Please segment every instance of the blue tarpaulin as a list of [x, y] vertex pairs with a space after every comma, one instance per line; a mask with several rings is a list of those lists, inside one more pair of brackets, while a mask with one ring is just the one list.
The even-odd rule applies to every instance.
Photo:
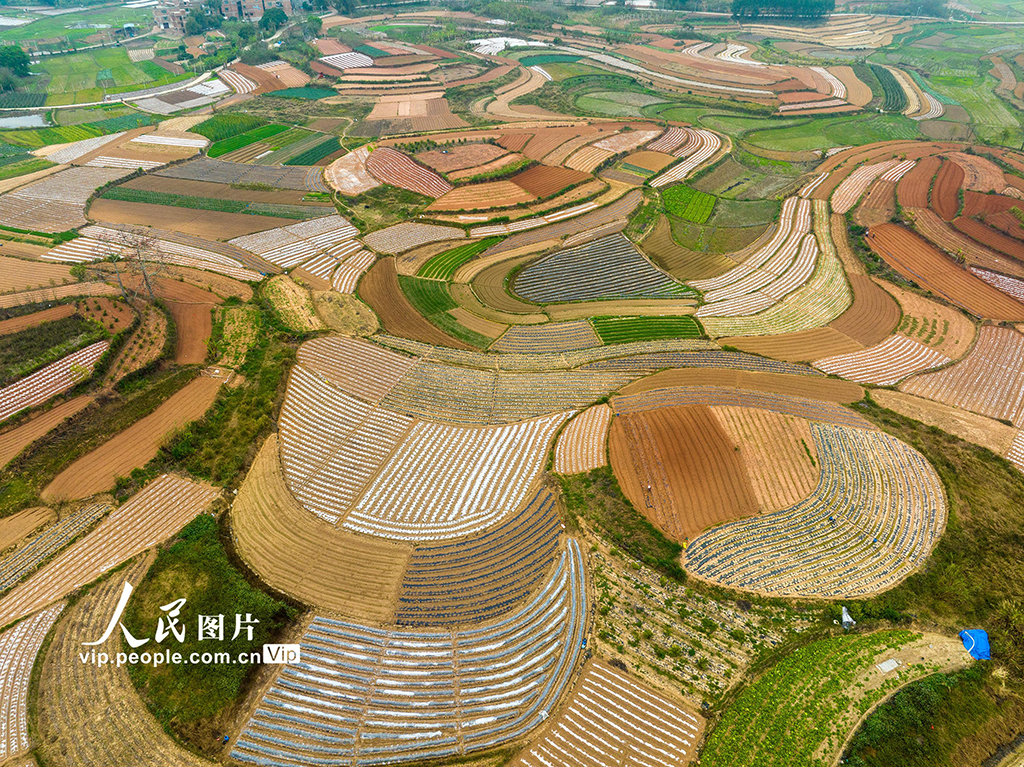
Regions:
[[962, 630], [959, 635], [967, 650], [974, 659], [985, 660], [990, 659], [990, 646], [987, 632], [983, 630]]

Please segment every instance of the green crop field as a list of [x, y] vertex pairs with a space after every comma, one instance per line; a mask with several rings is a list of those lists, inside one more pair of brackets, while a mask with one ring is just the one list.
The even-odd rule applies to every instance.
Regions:
[[492, 340], [460, 324], [448, 311], [457, 307], [449, 292], [447, 284], [437, 280], [399, 275], [399, 283], [403, 292], [418, 312], [447, 333], [478, 348], [486, 348]]
[[420, 269], [417, 274], [420, 277], [433, 279], [446, 280], [450, 279], [458, 269], [462, 265], [491, 246], [501, 241], [501, 237], [490, 237], [463, 245], [438, 254], [429, 259]]
[[[850, 727], [871, 705], [897, 686], [899, 677], [895, 674], [874, 690], [856, 687], [857, 679], [874, 664], [878, 655], [887, 649], [898, 648], [920, 637], [908, 631], [890, 630], [865, 635], [839, 636], [818, 641], [787, 654], [763, 676], [744, 690], [726, 710], [721, 721], [712, 732], [701, 755], [703, 767], [791, 767], [795, 765], [826, 765], [831, 763], [831, 756], [842, 744]], [[819, 755], [819, 747], [824, 747], [824, 757]], [[902, 673], [916, 669], [916, 664]]]
[[879, 114], [875, 115], [857, 115], [846, 117], [809, 118], [807, 122], [780, 128], [771, 128], [748, 132], [744, 138], [754, 146], [777, 151], [803, 151], [871, 143], [879, 141], [917, 138], [919, 134], [918, 124], [901, 115]]
[[188, 79], [191, 75], [173, 75], [150, 61], [132, 63], [125, 49], [119, 47], [93, 50], [73, 54], [44, 57], [32, 70], [38, 77], [29, 78], [28, 88], [47, 93], [47, 105], [61, 105], [101, 101], [105, 94], [123, 92], [158, 86]]
[[522, 64], [527, 67], [548, 65], [558, 63], [572, 63], [580, 60], [581, 56], [570, 54], [552, 53], [554, 54], [536, 54], [523, 56], [519, 59]]
[[882, 66], [871, 65], [872, 70], [882, 86], [884, 93], [883, 110], [887, 112], [901, 112], [907, 105], [906, 95], [894, 75]]
[[340, 150], [340, 142], [338, 138], [334, 136], [329, 136], [320, 142], [286, 161], [284, 165], [295, 166], [312, 165]]
[[215, 158], [262, 140], [272, 137], [289, 130], [288, 126], [277, 124], [273, 124], [260, 127], [242, 134], [218, 141], [211, 145], [208, 154], [210, 158]]
[[248, 132], [266, 124], [265, 120], [254, 115], [240, 113], [219, 114], [190, 129], [194, 132], [204, 136], [214, 143]]
[[68, 143], [102, 135], [128, 130], [138, 127], [152, 124], [156, 121], [154, 117], [145, 113], [132, 110], [127, 114], [87, 124], [25, 130], [7, 131], [0, 134], [3, 141], [30, 149], [38, 148], [49, 144]]
[[264, 215], [302, 220], [322, 216], [327, 209], [320, 206], [281, 205], [261, 203], [252, 203], [242, 200], [231, 200], [215, 198], [190, 196], [144, 190], [120, 186], [114, 186], [105, 191], [102, 198], [107, 199], [212, 211]]
[[684, 185], [677, 185], [666, 189], [662, 193], [662, 198], [666, 211], [671, 215], [699, 224], [704, 224], [710, 217], [715, 207], [716, 197]]
[[[32, 41], [44, 48], [50, 48], [44, 42], [52, 40], [60, 42], [54, 48], [64, 48], [68, 40], [75, 48], [90, 45], [82, 40], [103, 30], [89, 27], [78, 29], [71, 28], [80, 25], [103, 25], [109, 28], [118, 28], [127, 23], [133, 23], [145, 27], [152, 23], [153, 14], [151, 8], [108, 7], [86, 10], [52, 16], [40, 16], [28, 25], [12, 27], [0, 27], [0, 42], [21, 42]], [[10, 12], [5, 9], [5, 15], [30, 16], [30, 14]]]
[[315, 87], [299, 87], [295, 88], [289, 88], [271, 92], [265, 95], [275, 98], [287, 98], [305, 100], [317, 100], [337, 95], [337, 91], [330, 89]]
[[646, 341], [675, 338], [699, 338], [704, 332], [696, 319], [688, 316], [613, 317], [594, 317], [592, 323], [599, 337], [605, 345], [638, 341]]
[[550, 64], [544, 67], [555, 83], [564, 80], [574, 77], [588, 75], [607, 75], [606, 71], [589, 65], [577, 62], [568, 62], [566, 63], [560, 63]]

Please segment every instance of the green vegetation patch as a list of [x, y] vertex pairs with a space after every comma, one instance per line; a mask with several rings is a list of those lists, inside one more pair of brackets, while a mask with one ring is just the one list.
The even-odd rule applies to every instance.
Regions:
[[294, 166], [310, 166], [339, 151], [341, 147], [338, 137], [334, 136], [329, 136], [322, 141], [307, 149], [286, 161], [283, 165]]
[[288, 126], [277, 124], [271, 124], [213, 143], [208, 152], [208, 157], [215, 158], [245, 147], [262, 140], [272, 137], [289, 130]]
[[858, 146], [879, 141], [918, 138], [920, 129], [917, 123], [901, 115], [887, 114], [869, 114], [840, 117], [819, 117], [809, 118], [804, 122], [777, 128], [766, 128], [747, 133], [743, 138], [752, 145], [775, 151], [807, 151], [842, 146]]
[[153, 116], [134, 111], [130, 113], [98, 121], [93, 123], [24, 130], [8, 131], [0, 134], [5, 142], [30, 149], [38, 148], [48, 144], [68, 143], [153, 124], [157, 121]]
[[888, 630], [870, 634], [832, 637], [814, 642], [787, 654], [754, 683], [745, 689], [725, 711], [721, 720], [712, 732], [701, 755], [701, 764], [707, 767], [762, 767], [825, 764], [827, 760], [815, 757], [819, 747], [825, 745], [825, 754], [830, 755], [841, 745], [847, 734], [843, 725], [852, 708], [856, 718], [900, 682], [895, 675], [873, 690], [860, 690], [855, 685], [858, 678], [872, 666], [877, 655], [887, 649], [896, 649], [921, 636], [905, 630]]
[[330, 210], [322, 206], [277, 205], [236, 200], [190, 196], [136, 189], [122, 186], [115, 186], [106, 190], [102, 197], [106, 199], [223, 212], [263, 215], [303, 220], [322, 216]]
[[716, 201], [716, 197], [681, 184], [670, 187], [662, 192], [662, 198], [666, 211], [671, 215], [699, 224], [704, 224], [710, 217], [714, 209]]
[[561, 485], [566, 511], [573, 518], [581, 518], [593, 525], [613, 544], [636, 559], [680, 582], [685, 582], [687, 576], [678, 561], [682, 548], [680, 544], [667, 538], [626, 499], [611, 468], [605, 466], [585, 473], [566, 476], [557, 475]]
[[519, 60], [523, 65], [528, 67], [559, 63], [572, 63], [580, 60], [581, 56], [577, 55], [552, 53], [553, 54], [539, 54], [523, 56]]
[[444, 280], [449, 280], [461, 266], [480, 253], [501, 241], [501, 237], [492, 237], [479, 240], [439, 253], [428, 260], [418, 271], [417, 276], [425, 278]]
[[289, 88], [270, 92], [264, 95], [275, 98], [284, 98], [308, 100], [317, 100], [337, 95], [337, 91], [330, 89], [314, 87], [300, 87], [296, 88]]
[[108, 337], [108, 333], [97, 323], [77, 315], [49, 322], [8, 335], [0, 336], [0, 386], [4, 386], [94, 342]]
[[403, 292], [419, 313], [449, 334], [478, 348], [486, 348], [493, 340], [460, 324], [448, 311], [459, 306], [451, 296], [447, 284], [437, 280], [399, 275], [399, 283]]
[[197, 133], [207, 138], [212, 142], [217, 142], [246, 133], [264, 125], [267, 121], [255, 115], [240, 113], [229, 113], [216, 115], [192, 128], [191, 132]]
[[691, 316], [649, 316], [647, 317], [596, 317], [592, 319], [593, 326], [604, 344], [608, 345], [636, 341], [647, 341], [673, 338], [700, 338], [703, 332], [699, 322]]
[[[168, 664], [157, 668], [144, 664], [129, 666], [129, 673], [153, 712], [163, 725], [186, 724], [214, 717], [239, 699], [249, 676], [259, 663], [236, 662], [243, 653], [259, 653], [264, 643], [272, 642], [294, 616], [295, 609], [251, 585], [229, 559], [222, 544], [217, 519], [204, 514], [198, 517], [180, 532], [174, 544], [160, 552], [143, 581], [137, 586], [125, 612], [125, 625], [135, 637], [152, 637], [159, 620], [167, 615], [160, 607], [184, 598], [180, 621], [184, 629], [184, 641], [180, 642], [171, 634], [161, 643], [147, 643], [146, 650], [180, 652], [186, 657], [193, 652], [229, 653], [234, 663], [202, 664]], [[224, 616], [223, 639], [198, 639], [199, 615]], [[236, 615], [252, 619], [252, 640], [246, 627], [236, 635]]]
[[43, 158], [32, 157], [27, 159], [0, 165], [0, 180], [11, 178], [36, 172], [53, 166], [55, 164]]

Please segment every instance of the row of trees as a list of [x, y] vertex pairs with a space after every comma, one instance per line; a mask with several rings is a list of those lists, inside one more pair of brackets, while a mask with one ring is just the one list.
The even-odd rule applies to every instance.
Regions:
[[825, 17], [835, 11], [835, 0], [733, 0], [732, 7], [733, 17], [737, 19], [756, 19], [764, 17], [783, 18], [817, 19]]

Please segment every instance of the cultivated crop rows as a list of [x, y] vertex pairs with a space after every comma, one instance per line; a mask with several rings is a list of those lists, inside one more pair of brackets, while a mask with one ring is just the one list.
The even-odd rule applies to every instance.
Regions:
[[136, 143], [148, 145], [179, 147], [198, 149], [204, 148], [210, 141], [205, 138], [187, 138], [178, 136], [166, 135], [162, 135], [158, 133], [144, 134], [133, 139], [130, 143]]
[[567, 351], [599, 346], [601, 342], [588, 322], [584, 321], [572, 321], [559, 323], [551, 323], [535, 326], [513, 326], [489, 347], [494, 351], [513, 353], [541, 353]]
[[552, 303], [606, 299], [663, 298], [685, 294], [688, 290], [649, 262], [626, 237], [616, 234], [573, 248], [563, 249], [528, 266], [515, 280], [514, 289], [518, 294], [535, 303]]
[[121, 249], [113, 244], [90, 238], [91, 237], [83, 236], [57, 246], [39, 257], [43, 260], [76, 263], [86, 263], [106, 258], [114, 253], [120, 253]]
[[917, 160], [905, 160], [895, 165], [880, 176], [879, 180], [885, 182], [897, 182], [916, 165]]
[[798, 193], [799, 197], [806, 199], [810, 198], [813, 193], [822, 182], [830, 175], [829, 172], [824, 172], [817, 175], [801, 188]]
[[981, 328], [977, 342], [969, 354], [961, 361], [940, 371], [915, 377], [907, 381], [900, 387], [903, 391], [994, 418], [1008, 420], [1019, 426], [1024, 422], [1024, 335], [1010, 328], [986, 325]]
[[840, 597], [859, 596], [892, 587], [923, 563], [945, 527], [946, 507], [940, 479], [928, 462], [916, 451], [886, 433], [813, 423], [811, 427], [821, 466], [820, 482], [813, 495], [789, 509], [727, 524], [696, 536], [684, 554], [684, 564], [695, 574], [719, 584], [777, 595]]
[[64, 596], [129, 558], [175, 533], [210, 504], [219, 493], [216, 489], [169, 475], [163, 475], [111, 513], [93, 530], [0, 600], [0, 622], [4, 624], [28, 614]]
[[636, 149], [659, 136], [663, 132], [659, 129], [656, 130], [638, 130], [615, 134], [599, 141], [595, 142], [592, 146], [610, 151], [614, 154], [618, 154]]
[[351, 51], [349, 52], [329, 55], [319, 58], [325, 63], [340, 70], [369, 67], [373, 66], [373, 59], [366, 55], [358, 52]]
[[58, 164], [68, 164], [89, 153], [105, 145], [116, 141], [126, 134], [121, 132], [93, 137], [68, 144], [47, 156], [48, 161]]
[[552, 437], [569, 413], [556, 414], [505, 426], [471, 428], [418, 422], [383, 466], [343, 523], [346, 529], [402, 540], [424, 540], [456, 537], [469, 534], [494, 523], [522, 504], [542, 468]]
[[358, 195], [380, 185], [366, 170], [365, 162], [369, 154], [369, 146], [363, 146], [351, 152], [336, 160], [325, 169], [325, 177], [330, 186], [344, 194], [351, 195]]
[[300, 502], [324, 520], [336, 523], [359, 497], [367, 483], [409, 431], [413, 422], [411, 418], [373, 407], [339, 390], [302, 365], [297, 365], [293, 370], [279, 420], [282, 462], [289, 487]]
[[85, 507], [66, 517], [34, 538], [26, 544], [0, 560], [0, 592], [4, 591], [16, 584], [33, 571], [45, 560], [76, 538], [111, 508], [108, 504], [96, 503]]
[[302, 662], [284, 666], [259, 702], [231, 752], [232, 759], [270, 767], [319, 762], [354, 765], [448, 757], [495, 746], [520, 738], [542, 723], [557, 702], [577, 664], [587, 615], [583, 558], [577, 542], [570, 540], [546, 584], [531, 601], [498, 622], [452, 632], [381, 629], [317, 617], [301, 639]]
[[464, 238], [466, 234], [459, 228], [409, 222], [403, 222], [371, 233], [363, 237], [364, 243], [371, 248], [380, 253], [395, 254], [403, 252], [427, 243]]
[[[502, 370], [476, 370], [423, 361], [414, 367], [395, 386], [382, 402], [385, 406], [417, 417], [462, 424], [496, 424], [517, 422], [522, 419], [585, 406], [634, 379], [634, 374], [610, 371], [546, 370], [542, 372], [510, 372]], [[564, 366], [563, 355], [552, 355]]]
[[330, 192], [323, 177], [323, 169], [318, 167], [286, 166], [266, 166], [241, 164], [205, 157], [197, 159], [159, 171], [155, 175], [167, 177], [227, 184], [257, 184], [285, 189]]
[[845, 85], [836, 77], [825, 68], [812, 65], [809, 69], [819, 75], [829, 86], [831, 90], [830, 94], [833, 98], [846, 100], [847, 96], [847, 90]]
[[729, 43], [724, 50], [715, 55], [717, 59], [731, 63], [741, 65], [759, 67], [764, 67], [769, 66], [763, 62], [745, 58], [742, 55], [750, 53], [750, 48], [743, 44]]
[[439, 197], [452, 190], [453, 186], [438, 175], [415, 162], [407, 156], [389, 147], [379, 147], [368, 156], [365, 164], [368, 171], [379, 181], [435, 198]]
[[806, 365], [790, 363], [746, 353], [717, 350], [686, 352], [658, 352], [626, 356], [620, 356], [587, 364], [582, 369], [595, 370], [633, 371], [647, 373], [652, 373], [669, 368], [714, 368], [776, 373], [791, 375], [803, 375], [820, 376], [821, 374]]
[[614, 152], [594, 146], [584, 146], [572, 154], [565, 162], [565, 166], [571, 169], [586, 173], [590, 173], [610, 157], [614, 156]]
[[0, 389], [0, 421], [22, 410], [42, 403], [86, 379], [90, 376], [93, 367], [109, 346], [108, 341], [100, 341], [84, 348], [48, 365], [36, 372]]
[[85, 163], [85, 167], [113, 168], [123, 169], [131, 171], [138, 169], [149, 170], [153, 170], [166, 164], [166, 161], [148, 160], [130, 158], [103, 156], [98, 156]]
[[872, 383], [880, 385], [892, 385], [912, 374], [948, 363], [952, 360], [940, 352], [900, 334], [894, 334], [880, 344], [859, 351], [821, 359], [814, 362], [814, 366], [827, 373], [863, 383]]
[[651, 151], [661, 152], [671, 154], [691, 140], [692, 132], [683, 127], [671, 127], [657, 139], [648, 145], [647, 149]]
[[641, 767], [660, 767], [683, 764], [694, 751], [702, 724], [698, 718], [627, 674], [593, 658], [588, 663], [564, 710], [536, 742], [527, 747], [512, 764], [516, 767], [618, 767], [625, 764]]
[[518, 513], [487, 532], [449, 542], [431, 543], [417, 546], [409, 560], [402, 583], [395, 620], [399, 625], [430, 626], [476, 623], [497, 619], [524, 601], [541, 582], [556, 559], [562, 525], [554, 509], [554, 498], [550, 492], [542, 490]]
[[594, 210], [598, 207], [597, 202], [591, 201], [557, 211], [553, 213], [528, 219], [522, 219], [505, 224], [499, 224], [482, 226], [471, 229], [471, 236], [475, 238], [509, 234], [520, 232], [572, 218]]
[[834, 191], [832, 197], [832, 208], [835, 213], [844, 214], [851, 210], [874, 179], [901, 166], [892, 158], [882, 162], [865, 165], [858, 168], [845, 178]]
[[45, 637], [64, 608], [64, 603], [58, 603], [22, 622], [0, 635], [0, 759], [6, 760], [28, 750], [30, 745], [28, 734], [28, 709], [27, 702], [31, 672], [37, 656]]
[[606, 404], [602, 403], [591, 407], [576, 416], [561, 433], [557, 442], [553, 470], [562, 474], [572, 474], [586, 472], [607, 464], [607, 454], [606, 445], [608, 430], [612, 416], [612, 409]]
[[675, 150], [674, 154], [681, 156], [681, 152], [687, 156], [682, 161], [670, 167], [651, 181], [651, 186], [660, 187], [682, 180], [698, 167], [717, 153], [722, 144], [721, 139], [715, 134], [707, 130], [699, 129], [691, 132], [693, 139], [680, 149]]
[[229, 69], [222, 69], [217, 75], [237, 93], [242, 94], [251, 93], [258, 89], [258, 84], [241, 74]]
[[[215, 272], [244, 281], [258, 281], [263, 278], [261, 273], [245, 267], [237, 258], [209, 248], [174, 240], [162, 236], [154, 238], [147, 255], [152, 260], [174, 265]], [[52, 260], [70, 261], [74, 258], [85, 260], [88, 252], [99, 258], [103, 258], [115, 253], [123, 253], [136, 242], [133, 236], [113, 227], [90, 225], [81, 230], [82, 237], [52, 250], [46, 255], [53, 256], [59, 252], [61, 257]], [[87, 240], [77, 252], [74, 247], [80, 240]]]
[[344, 294], [351, 294], [355, 292], [356, 286], [361, 275], [371, 267], [375, 261], [376, 256], [370, 251], [363, 249], [350, 256], [337, 268], [332, 279], [332, 287], [338, 292]]
[[358, 234], [358, 230], [345, 219], [336, 214], [239, 237], [229, 241], [233, 245], [255, 253], [265, 260], [286, 269], [297, 265], [326, 250], [333, 254], [339, 248], [346, 254], [346, 248], [350, 249], [350, 241]]
[[805, 110], [830, 108], [844, 106], [848, 103], [842, 99], [831, 98], [823, 101], [812, 101], [783, 104], [778, 109], [779, 113]]
[[1024, 473], [1024, 431], [1018, 431], [1014, 438], [1010, 448], [1006, 456], [1008, 460]]
[[297, 358], [300, 364], [340, 387], [342, 391], [376, 404], [417, 361], [416, 357], [405, 356], [382, 348], [363, 340], [338, 336], [316, 338], [299, 347]]
[[995, 272], [975, 267], [970, 267], [970, 271], [979, 278], [1008, 295], [1024, 303], [1024, 281], [1003, 275]]
[[640, 412], [656, 408], [692, 405], [729, 406], [764, 409], [820, 422], [868, 430], [874, 428], [867, 420], [846, 408], [834, 403], [771, 392], [746, 390], [720, 386], [689, 386], [684, 388], [671, 387], [634, 394], [614, 397], [611, 402], [614, 413], [623, 415]]

